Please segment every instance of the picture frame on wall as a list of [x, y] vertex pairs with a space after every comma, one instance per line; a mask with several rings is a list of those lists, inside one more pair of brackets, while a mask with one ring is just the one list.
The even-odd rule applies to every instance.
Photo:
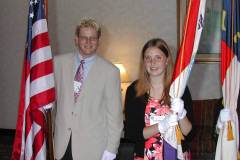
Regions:
[[[197, 63], [219, 63], [220, 61], [221, 39], [221, 21], [222, 5], [221, 1], [211, 0], [207, 0], [206, 3], [205, 12], [205, 16], [204, 25], [200, 41], [198, 50], [195, 61]], [[177, 32], [178, 38], [177, 42], [178, 44], [178, 48], [179, 48], [181, 41], [184, 24], [184, 19], [187, 11], [188, 1], [189, 0], [178, 0], [176, 1], [177, 5]]]

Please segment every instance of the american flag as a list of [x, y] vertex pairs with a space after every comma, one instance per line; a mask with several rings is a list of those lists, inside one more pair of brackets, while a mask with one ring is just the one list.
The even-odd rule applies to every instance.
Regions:
[[[177, 57], [173, 75], [173, 81], [170, 88], [170, 93], [169, 93], [172, 98], [179, 98], [183, 95], [194, 61], [197, 52], [200, 39], [203, 27], [206, 0], [189, 0], [188, 8], [185, 20], [183, 38], [178, 55]], [[179, 132], [178, 126], [174, 129], [170, 128], [164, 136], [164, 145], [168, 147], [164, 147], [164, 159], [173, 160], [180, 159], [184, 159], [182, 152], [181, 142], [177, 136], [176, 136]]]
[[43, 0], [30, 0], [29, 3], [28, 26], [26, 44], [23, 67], [21, 84], [20, 99], [18, 115], [15, 138], [14, 142], [12, 155], [11, 160], [42, 160], [46, 159], [46, 119], [45, 110], [51, 108], [55, 100], [54, 76], [53, 73], [53, 65], [51, 48], [49, 42], [49, 38], [47, 25], [47, 21], [45, 15], [44, 4]]
[[223, 0], [222, 16], [222, 20], [221, 51], [221, 79], [223, 98], [223, 103], [225, 108], [230, 108], [232, 115], [232, 120], [225, 124], [222, 130], [220, 130], [215, 157], [215, 160], [236, 160], [237, 158], [239, 142], [238, 143], [239, 137], [239, 123], [237, 111], [237, 103], [239, 95], [240, 83], [240, 4], [239, 0]]

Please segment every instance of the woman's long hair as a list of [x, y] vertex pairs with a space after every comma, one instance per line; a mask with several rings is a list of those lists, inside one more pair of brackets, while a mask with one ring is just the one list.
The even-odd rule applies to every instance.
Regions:
[[168, 65], [167, 65], [164, 77], [164, 88], [163, 95], [164, 95], [162, 100], [163, 100], [165, 104], [169, 104], [170, 102], [170, 100], [169, 91], [172, 78], [173, 66], [173, 62], [172, 55], [168, 46], [166, 42], [163, 40], [159, 38], [156, 38], [149, 40], [143, 47], [141, 54], [140, 66], [138, 82], [137, 81], [136, 88], [137, 96], [141, 96], [148, 92], [150, 90], [151, 84], [150, 78], [148, 73], [144, 64], [144, 61], [145, 53], [148, 48], [155, 47], [159, 49], [164, 53], [168, 60]]

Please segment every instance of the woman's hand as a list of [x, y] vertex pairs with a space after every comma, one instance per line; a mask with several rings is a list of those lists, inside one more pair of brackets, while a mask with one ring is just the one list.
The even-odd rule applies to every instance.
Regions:
[[186, 115], [187, 112], [184, 107], [184, 103], [182, 99], [180, 98], [172, 98], [171, 101], [171, 110], [176, 113], [177, 113], [178, 117], [178, 121], [179, 120], [183, 119]]

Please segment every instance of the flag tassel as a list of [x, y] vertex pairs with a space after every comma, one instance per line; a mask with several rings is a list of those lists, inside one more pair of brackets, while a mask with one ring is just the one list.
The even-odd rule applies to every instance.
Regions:
[[176, 131], [177, 143], [177, 144], [181, 144], [181, 141], [184, 140], [184, 137], [180, 129], [179, 125], [176, 125], [176, 129], [175, 127]]
[[231, 121], [228, 121], [227, 124], [227, 140], [229, 141], [234, 140], [232, 128]]

